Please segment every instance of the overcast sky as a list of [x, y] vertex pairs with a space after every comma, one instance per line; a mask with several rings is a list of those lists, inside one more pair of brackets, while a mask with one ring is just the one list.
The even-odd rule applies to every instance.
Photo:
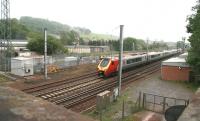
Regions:
[[124, 36], [130, 36], [142, 39], [158, 40], [171, 41], [176, 41], [181, 40], [182, 36], [187, 36], [185, 27], [187, 24], [186, 20], [187, 16], [192, 13], [191, 8], [196, 4], [196, 0], [10, 0], [11, 8], [11, 18], [20, 18], [20, 16], [29, 16], [41, 18], [56, 21], [73, 26], [77, 26], [89, 28], [93, 33], [111, 34], [118, 35], [119, 31], [118, 25], [123, 24], [124, 26]]

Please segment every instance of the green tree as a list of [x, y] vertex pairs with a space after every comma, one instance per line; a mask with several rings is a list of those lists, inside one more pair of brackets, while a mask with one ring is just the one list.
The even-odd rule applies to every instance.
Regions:
[[123, 50], [126, 51], [132, 51], [134, 47], [135, 50], [136, 44], [136, 43], [134, 39], [135, 38], [131, 38], [129, 37], [124, 39]]
[[12, 19], [11, 22], [11, 38], [14, 39], [26, 39], [27, 37], [28, 32], [29, 34], [29, 30], [26, 28], [27, 27], [22, 24], [16, 19]]
[[166, 49], [168, 49], [168, 45], [165, 43], [161, 41], [162, 42], [155, 41], [151, 44], [149, 44], [149, 48], [150, 50], [154, 50], [155, 52], [155, 50], [160, 51]]
[[75, 31], [73, 30], [69, 31], [64, 31], [60, 32], [60, 36], [62, 44], [67, 45], [73, 45], [75, 41], [77, 43], [78, 43], [80, 38], [79, 34]]
[[[57, 39], [51, 36], [46, 37], [48, 38], [47, 43], [47, 51], [48, 49], [47, 53], [48, 55], [60, 53], [66, 53], [67, 51], [66, 47], [65, 49], [63, 45], [64, 44], [61, 44], [60, 40]], [[44, 38], [41, 34], [33, 33], [32, 32], [32, 36], [34, 36], [34, 38], [30, 38], [32, 39], [28, 42], [27, 47], [29, 49], [32, 51], [39, 52], [37, 53], [44, 54]]]
[[123, 50], [126, 51], [138, 50], [142, 50], [145, 49], [145, 42], [143, 40], [130, 37], [128, 37], [124, 39], [124, 46]]
[[187, 32], [191, 34], [188, 40], [189, 41], [191, 45], [191, 49], [188, 52], [188, 56], [187, 61], [191, 66], [196, 73], [200, 74], [200, 46], [199, 48], [200, 42], [200, 2], [198, 1], [197, 0], [197, 5], [192, 9], [194, 12], [194, 14], [190, 15], [188, 19], [187, 19], [189, 22], [187, 26]]
[[184, 42], [182, 41], [178, 41], [176, 46], [178, 47], [176, 48], [180, 48], [183, 49], [184, 47]]
[[[27, 26], [25, 26], [18, 21], [18, 20], [14, 18], [12, 19], [11, 20], [11, 39], [26, 39], [27, 37], [28, 32], [29, 34], [29, 30], [25, 27]], [[0, 28], [1, 28], [4, 26], [1, 24], [5, 22], [0, 22]], [[0, 38], [3, 38], [3, 36], [4, 35], [0, 34]]]

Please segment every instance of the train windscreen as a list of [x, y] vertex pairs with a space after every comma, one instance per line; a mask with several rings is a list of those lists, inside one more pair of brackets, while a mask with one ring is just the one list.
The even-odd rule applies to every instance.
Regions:
[[108, 65], [109, 61], [109, 59], [108, 58], [104, 58], [100, 65], [102, 67], [106, 67]]

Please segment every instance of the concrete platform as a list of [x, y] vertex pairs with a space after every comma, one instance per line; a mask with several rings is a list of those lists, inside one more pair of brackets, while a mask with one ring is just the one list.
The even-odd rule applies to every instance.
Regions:
[[43, 100], [39, 98], [36, 98], [30, 95], [28, 95], [22, 92], [12, 88], [8, 87], [0, 87], [0, 121], [93, 121], [95, 120], [88, 118], [90, 117], [83, 116], [79, 114], [66, 109], [66, 108], [59, 106], [53, 104]]
[[178, 121], [200, 121], [200, 87], [195, 94], [190, 102], [190, 103], [187, 108], [186, 108], [182, 114], [179, 118]]

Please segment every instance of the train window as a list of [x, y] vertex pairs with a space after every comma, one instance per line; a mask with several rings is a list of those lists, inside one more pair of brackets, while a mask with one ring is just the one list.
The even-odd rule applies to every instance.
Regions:
[[109, 59], [108, 58], [104, 58], [100, 65], [102, 67], [106, 67], [108, 65], [109, 61]]
[[111, 61], [111, 64], [114, 65], [114, 61]]
[[159, 54], [155, 55], [151, 55], [151, 58], [159, 57], [161, 55]]
[[136, 58], [136, 62], [142, 61], [142, 58]]
[[131, 59], [127, 60], [127, 64], [129, 64], [137, 62], [142, 61], [142, 58], [133, 58], [135, 59]]

